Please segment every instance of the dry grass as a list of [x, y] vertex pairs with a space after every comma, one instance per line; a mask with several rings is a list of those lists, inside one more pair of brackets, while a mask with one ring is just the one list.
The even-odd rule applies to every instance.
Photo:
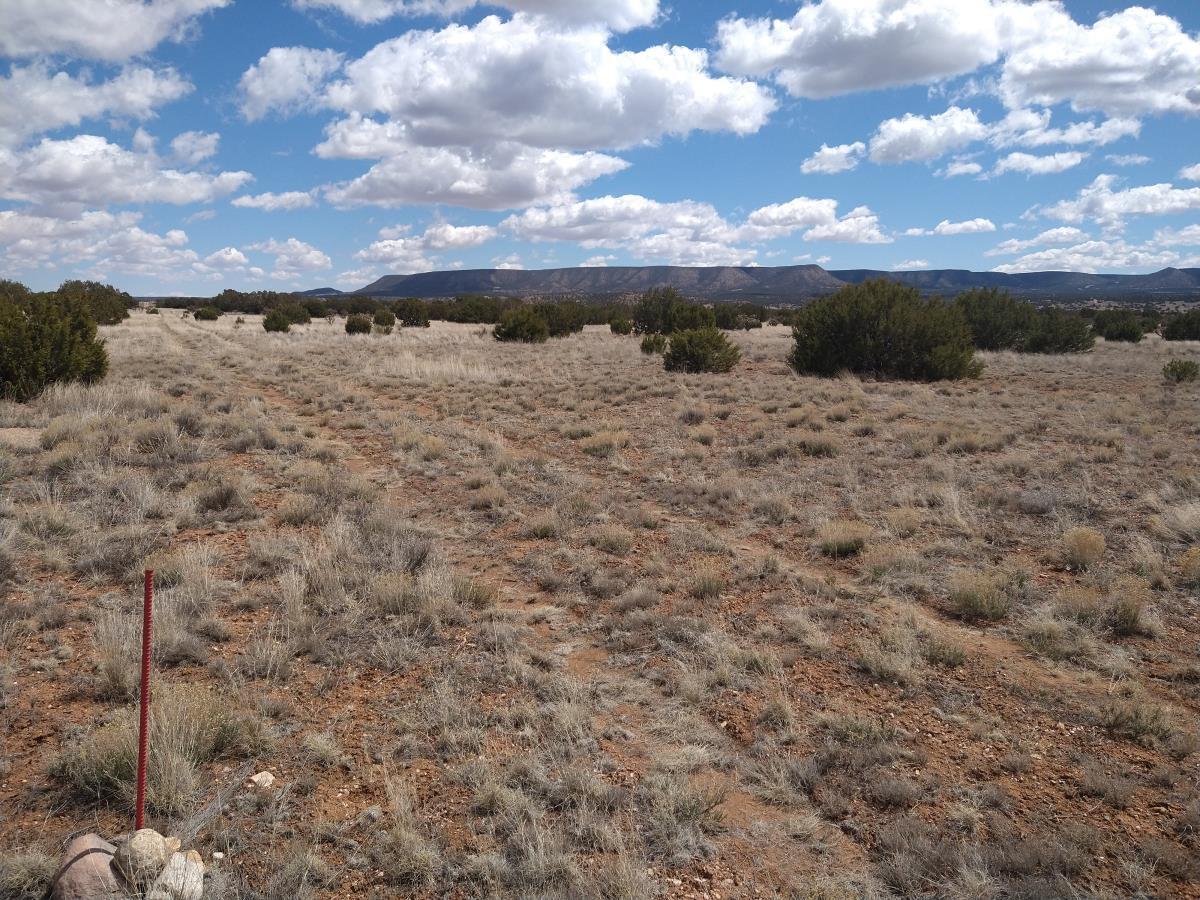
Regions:
[[[1200, 436], [1187, 386], [1161, 391], [1162, 344], [1153, 339], [1070, 358], [991, 354], [980, 382], [932, 385], [796, 377], [786, 366], [787, 328], [734, 334], [746, 362], [729, 375], [669, 376], [630, 339], [597, 328], [539, 347], [497, 344], [479, 327], [442, 324], [356, 341], [325, 321], [268, 336], [252, 316], [241, 326], [140, 315], [106, 332], [114, 367], [104, 385], [55, 389], [27, 407], [0, 404], [0, 428], [32, 429], [39, 439], [0, 452], [0, 686], [2, 845], [42, 833], [47, 848], [79, 826], [115, 833], [128, 825], [140, 569], [159, 571], [152, 824], [168, 829], [225, 792], [221, 814], [200, 824], [195, 846], [227, 853], [212, 875], [213, 896], [283, 898], [351, 896], [642, 897], [683, 895], [843, 897], [1172, 896], [1196, 892], [1195, 723], [1200, 717], [1195, 612], [1200, 477], [1189, 449]], [[0, 894], [35, 895], [46, 870], [35, 853], [0, 853]], [[278, 775], [271, 792], [227, 783], [249, 763]]]

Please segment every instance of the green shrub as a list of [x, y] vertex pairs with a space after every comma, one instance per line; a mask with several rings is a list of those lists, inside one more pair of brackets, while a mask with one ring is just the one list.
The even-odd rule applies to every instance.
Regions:
[[728, 372], [737, 364], [741, 355], [740, 350], [732, 344], [724, 333], [714, 327], [676, 332], [671, 336], [669, 346], [664, 355], [664, 368], [668, 371], [679, 371], [693, 373], [707, 372], [716, 373]]
[[1032, 304], [1014, 299], [1008, 293], [993, 289], [973, 289], [955, 297], [955, 305], [963, 314], [972, 333], [974, 345], [979, 350], [1022, 350], [1036, 326], [1037, 312]]
[[21, 402], [33, 399], [52, 383], [78, 381], [93, 383], [103, 378], [107, 371], [108, 361], [103, 341], [97, 338], [97, 327], [87, 304], [81, 298], [52, 294], [34, 294], [16, 282], [0, 282], [0, 397]]
[[725, 303], [714, 304], [713, 311], [716, 326], [723, 330], [749, 330], [762, 328], [762, 319], [766, 312], [765, 308], [752, 304], [743, 303], [739, 304]]
[[1024, 348], [1025, 352], [1034, 353], [1053, 354], [1086, 352], [1094, 347], [1095, 336], [1084, 319], [1057, 308], [1046, 308], [1038, 311], [1034, 329], [1027, 338]]
[[312, 319], [311, 313], [307, 307], [295, 301], [289, 301], [278, 304], [275, 308], [282, 312], [286, 317], [289, 324], [300, 325], [306, 325], [311, 323]]
[[146, 313], [150, 315], [158, 315], [160, 310], [156, 307], [151, 307], [146, 309]]
[[291, 323], [289, 318], [283, 309], [277, 307], [268, 311], [263, 320], [263, 327], [268, 332], [280, 332], [285, 333], [289, 331]]
[[574, 302], [541, 304], [536, 307], [536, 314], [546, 322], [550, 337], [561, 337], [571, 334], [581, 332], [585, 324], [585, 315], [583, 307]]
[[428, 304], [421, 300], [411, 299], [397, 300], [393, 305], [393, 310], [398, 320], [403, 327], [430, 327], [430, 312]]
[[645, 293], [635, 308], [633, 322], [635, 330], [642, 334], [669, 334], [679, 331], [716, 327], [716, 317], [711, 309], [688, 301], [674, 287], [653, 288]]
[[117, 325], [129, 316], [128, 309], [134, 302], [130, 295], [111, 286], [92, 281], [71, 280], [63, 282], [55, 293], [64, 298], [83, 302], [97, 325]]
[[628, 335], [632, 333], [633, 329], [633, 324], [631, 320], [625, 317], [616, 317], [610, 323], [610, 329], [613, 334], [622, 335]]
[[1102, 310], [1097, 312], [1093, 320], [1093, 331], [1107, 341], [1114, 341], [1136, 343], [1140, 341], [1145, 333], [1141, 320], [1134, 312], [1127, 310]]
[[1200, 365], [1196, 361], [1180, 359], [1172, 359], [1163, 367], [1163, 376], [1169, 382], [1177, 384], [1195, 382], [1200, 376]]
[[1200, 309], [1194, 309], [1185, 313], [1172, 317], [1165, 323], [1162, 333], [1163, 338], [1171, 341], [1194, 340], [1200, 340]]
[[198, 321], [215, 321], [219, 319], [222, 314], [220, 310], [212, 306], [207, 306], [197, 309], [193, 314], [193, 318]]
[[848, 286], [801, 309], [792, 328], [795, 344], [788, 361], [798, 373], [831, 376], [846, 370], [871, 375], [925, 381], [979, 377], [983, 365], [975, 359], [971, 333], [961, 310], [936, 298], [924, 299], [918, 290], [882, 278]]
[[667, 339], [664, 335], [657, 333], [645, 334], [640, 345], [641, 352], [646, 355], [661, 354], [665, 352], [667, 345]]
[[347, 317], [345, 325], [345, 329], [346, 333], [351, 335], [362, 334], [371, 334], [373, 323], [371, 317], [364, 314], [354, 314]]
[[391, 334], [396, 323], [396, 317], [393, 312], [385, 308], [381, 308], [374, 313], [373, 320], [373, 324], [378, 331], [383, 334]]
[[971, 330], [976, 349], [992, 351], [1005, 350], [1034, 353], [1070, 353], [1090, 350], [1094, 345], [1094, 336], [1083, 318], [1053, 308], [1039, 309], [1029, 302], [1017, 300], [1007, 293], [994, 289], [975, 289], [956, 296], [955, 305], [963, 314]]
[[497, 341], [531, 343], [545, 343], [550, 335], [550, 329], [546, 321], [528, 306], [518, 306], [504, 312], [494, 330], [494, 337]]

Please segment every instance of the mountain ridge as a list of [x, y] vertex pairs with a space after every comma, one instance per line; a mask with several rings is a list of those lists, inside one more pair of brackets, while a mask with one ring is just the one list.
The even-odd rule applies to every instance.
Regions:
[[474, 293], [517, 297], [638, 294], [654, 287], [672, 286], [691, 296], [728, 300], [775, 300], [813, 297], [829, 293], [844, 285], [882, 276], [930, 293], [955, 293], [977, 287], [995, 287], [1024, 297], [1101, 297], [1119, 295], [1148, 298], [1200, 295], [1200, 268], [1169, 268], [1143, 275], [1105, 274], [1058, 271], [1023, 273], [978, 272], [962, 269], [891, 271], [867, 269], [827, 270], [816, 264], [770, 267], [715, 266], [711, 267], [655, 266], [558, 268], [539, 270], [490, 269], [456, 270], [384, 276], [356, 291], [344, 292], [324, 287], [304, 293], [315, 296], [355, 295], [381, 297], [446, 297]]

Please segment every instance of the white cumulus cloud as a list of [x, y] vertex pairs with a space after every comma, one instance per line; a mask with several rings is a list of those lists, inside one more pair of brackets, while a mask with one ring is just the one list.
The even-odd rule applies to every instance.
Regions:
[[1080, 229], [1072, 226], [1064, 226], [1046, 230], [1029, 239], [1008, 239], [985, 253], [986, 256], [1010, 255], [1023, 252], [1033, 247], [1078, 244], [1088, 239], [1088, 235]]
[[182, 97], [191, 90], [191, 85], [173, 69], [156, 70], [146, 67], [126, 67], [110, 80], [96, 82], [85, 74], [74, 76], [62, 71], [54, 72], [43, 61], [26, 66], [12, 66], [8, 77], [0, 77], [0, 144], [16, 145], [31, 136], [104, 116], [117, 116], [143, 120], [153, 117], [158, 107]]
[[[515, 12], [528, 12], [566, 23], [583, 24], [603, 24], [617, 31], [625, 31], [654, 23], [659, 14], [659, 0], [495, 0], [486, 5], [500, 6]], [[483, 4], [480, 0], [292, 0], [298, 8], [319, 8], [334, 9], [362, 23], [375, 23], [394, 16], [452, 16]]]
[[1041, 210], [1045, 216], [1071, 223], [1094, 221], [1108, 228], [1118, 227], [1130, 216], [1157, 216], [1178, 214], [1200, 210], [1200, 188], [1177, 188], [1168, 183], [1141, 186], [1114, 190], [1118, 182], [1116, 176], [1107, 174], [1098, 176], [1073, 199], [1060, 201]]
[[0, 198], [47, 208], [97, 206], [112, 204], [149, 203], [189, 204], [209, 201], [233, 192], [253, 177], [243, 170], [215, 174], [167, 168], [153, 152], [138, 152], [127, 150], [98, 136], [82, 134], [65, 140], [44, 139], [30, 148], [17, 152], [0, 150]]
[[862, 141], [831, 147], [825, 144], [802, 163], [800, 170], [806, 174], [820, 173], [825, 174], [835, 174], [855, 169], [866, 151], [866, 146]]
[[870, 159], [878, 163], [927, 162], [985, 138], [989, 132], [975, 111], [952, 106], [942, 113], [927, 117], [908, 113], [901, 117], [884, 120], [870, 142]]
[[319, 104], [325, 84], [342, 65], [343, 55], [335, 51], [298, 47], [274, 47], [242, 74], [239, 84], [242, 113], [247, 120], [255, 121], [273, 112], [284, 114], [312, 108]]
[[757, 77], [771, 76], [794, 97], [820, 98], [910, 84], [933, 84], [999, 62], [999, 74], [994, 89], [1009, 109], [1069, 103], [1076, 111], [1098, 110], [1112, 116], [1132, 117], [1165, 112], [1200, 113], [1200, 42], [1172, 17], [1138, 5], [1099, 18], [1091, 24], [1074, 21], [1065, 4], [1051, 0], [821, 0], [804, 4], [790, 19], [730, 17], [719, 24], [717, 62], [725, 71]]
[[188, 131], [180, 134], [171, 141], [172, 154], [175, 160], [186, 165], [195, 165], [215, 155], [220, 137], [219, 133], [207, 133], [196, 131]]
[[252, 208], [267, 211], [288, 211], [316, 206], [316, 202], [311, 192], [292, 191], [278, 193], [267, 192], [255, 195], [245, 195], [237, 197], [230, 201], [233, 206], [245, 208]]
[[357, 260], [385, 264], [393, 272], [411, 273], [434, 270], [440, 262], [432, 254], [443, 251], [464, 249], [481, 245], [494, 238], [498, 232], [492, 226], [456, 226], [446, 223], [437, 223], [430, 226], [421, 235], [412, 235], [409, 225], [381, 229], [380, 234], [381, 239], [355, 254]]
[[1075, 150], [1046, 155], [1037, 155], [1020, 152], [1012, 152], [998, 161], [992, 173], [998, 175], [1010, 172], [1019, 172], [1031, 175], [1056, 174], [1077, 166], [1087, 158], [1087, 154]]
[[201, 14], [229, 5], [230, 0], [110, 0], [86, 2], [75, 0], [3, 0], [3, 26], [0, 30], [0, 55], [14, 58], [58, 54], [108, 61], [121, 61], [149, 51], [165, 40], [185, 39]]
[[598, 152], [581, 153], [524, 147], [506, 142], [484, 150], [456, 147], [399, 147], [359, 178], [327, 188], [325, 197], [338, 208], [369, 205], [396, 207], [417, 204], [450, 204], [472, 208], [498, 210], [520, 207], [560, 197], [601, 177], [623, 170], [629, 164], [618, 158]]
[[331, 268], [332, 263], [329, 256], [317, 248], [294, 237], [290, 237], [284, 241], [273, 239], [250, 245], [249, 249], [274, 256], [274, 269], [270, 276], [280, 280], [291, 281], [308, 273]]
[[903, 232], [907, 236], [948, 236], [994, 232], [996, 228], [995, 224], [987, 218], [979, 217], [968, 220], [954, 222], [944, 219], [931, 229], [911, 228]]

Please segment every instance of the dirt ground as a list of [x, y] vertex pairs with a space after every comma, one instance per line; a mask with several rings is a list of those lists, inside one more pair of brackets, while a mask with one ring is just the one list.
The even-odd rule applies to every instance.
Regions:
[[[141, 569], [158, 571], [152, 824], [197, 846], [211, 870], [206, 897], [268, 897], [1200, 897], [1200, 460], [1200, 388], [1165, 385], [1160, 369], [1171, 356], [1200, 359], [1200, 345], [1147, 340], [1063, 358], [991, 354], [978, 382], [929, 385], [797, 377], [784, 364], [791, 334], [778, 327], [735, 335], [744, 359], [729, 375], [670, 375], [631, 338], [597, 328], [541, 346], [497, 344], [486, 327], [449, 325], [355, 338], [324, 320], [274, 336], [253, 316], [198, 323], [167, 310], [104, 329], [113, 365], [102, 386], [55, 389], [27, 406], [0, 405], [0, 811], [0, 896], [32, 897], [70, 834], [129, 829]], [[244, 780], [261, 769], [278, 779], [264, 792]]]

